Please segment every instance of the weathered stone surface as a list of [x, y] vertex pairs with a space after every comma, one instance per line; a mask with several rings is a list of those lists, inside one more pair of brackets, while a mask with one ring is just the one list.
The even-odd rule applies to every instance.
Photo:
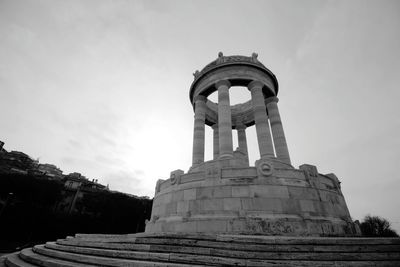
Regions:
[[223, 201], [223, 209], [226, 210], [234, 211], [238, 211], [242, 209], [241, 202], [240, 198], [224, 198]]
[[[0, 266], [16, 267], [22, 266], [25, 267], [36, 267], [39, 265], [34, 265], [26, 261], [22, 260], [18, 254], [17, 252], [17, 254], [9, 255], [8, 255], [6, 259]], [[71, 266], [71, 263], [68, 264]], [[68, 266], [67, 264], [66, 266]]]
[[[398, 266], [400, 262], [400, 238], [337, 238], [303, 237], [260, 236], [205, 234], [191, 234], [161, 233], [159, 234], [109, 235], [78, 235], [72, 238], [62, 239], [37, 246], [33, 249], [26, 249], [17, 254], [9, 255], [5, 262], [6, 266], [53, 266], [57, 267], [82, 266], [220, 266]], [[221, 224], [212, 226], [217, 228], [225, 226]], [[208, 226], [205, 224], [197, 227]]]
[[[39, 265], [40, 266], [45, 266], [66, 267], [83, 267], [94, 266], [96, 265], [88, 264], [83, 264], [80, 262], [65, 260], [64, 258], [52, 257], [48, 255], [44, 254], [34, 253], [33, 249], [25, 249], [21, 251], [19, 255], [20, 259], [24, 261], [23, 263], [20, 262], [18, 266], [26, 266], [25, 263], [26, 262], [34, 264], [33, 266]], [[80, 258], [80, 254], [75, 257]]]
[[256, 198], [289, 198], [289, 195], [288, 188], [285, 186], [265, 185], [251, 185], [250, 188], [252, 195]]
[[[215, 220], [224, 220], [227, 225], [227, 232], [252, 234], [252, 229], [257, 230], [257, 234], [263, 234], [262, 227], [249, 227], [240, 220], [244, 217], [249, 216], [253, 219], [260, 218], [263, 223], [267, 220], [279, 218], [286, 221], [285, 225], [291, 229], [291, 235], [355, 235], [348, 229], [356, 229], [352, 226], [348, 226], [350, 219], [350, 215], [343, 197], [340, 192], [317, 187], [318, 183], [309, 183], [304, 179], [304, 183], [292, 185], [283, 180], [274, 176], [263, 178], [258, 178], [241, 177], [241, 175], [255, 173], [255, 168], [235, 168], [221, 169], [229, 172], [229, 176], [238, 178], [206, 178], [202, 181], [188, 182], [174, 186], [166, 192], [162, 190], [157, 194], [153, 204], [152, 219], [146, 226], [147, 233], [161, 231], [175, 231], [175, 229], [197, 231], [201, 228], [186, 225], [188, 221], [208, 220], [211, 224]], [[274, 172], [296, 179], [303, 181], [304, 177], [304, 172], [293, 169], [276, 169]], [[162, 224], [173, 220], [178, 227], [170, 224], [163, 227]], [[298, 221], [307, 219], [307, 222], [302, 223]], [[197, 171], [196, 176], [202, 174]], [[215, 168], [214, 162], [211, 168]], [[319, 179], [317, 174], [315, 179]]]
[[188, 200], [192, 200], [196, 199], [196, 189], [186, 189], [188, 190], [184, 190], [184, 195], [183, 199], [186, 201]]
[[180, 213], [185, 213], [189, 212], [189, 201], [181, 201], [177, 203], [177, 212]]
[[222, 178], [236, 178], [240, 177], [249, 178], [256, 178], [257, 176], [256, 170], [253, 166], [253, 168], [245, 167], [241, 167], [243, 168], [226, 168], [222, 169]]
[[176, 202], [184, 200], [184, 191], [182, 190], [178, 191], [176, 191], [172, 196], [172, 201], [175, 202]]
[[248, 186], [232, 186], [232, 197], [253, 197], [253, 192], [250, 191], [250, 187]]

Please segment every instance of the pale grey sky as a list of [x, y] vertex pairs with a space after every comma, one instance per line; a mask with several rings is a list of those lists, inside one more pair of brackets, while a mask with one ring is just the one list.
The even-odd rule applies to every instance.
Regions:
[[[0, 140], [4, 140], [6, 150], [21, 150], [43, 162], [56, 164], [66, 173], [76, 171], [107, 184], [113, 189], [138, 195], [153, 196], [156, 179], [169, 177], [169, 172], [178, 168], [187, 171], [191, 163], [193, 115], [188, 96], [189, 87], [193, 79], [192, 73], [216, 58], [220, 50], [226, 55], [258, 53], [261, 61], [276, 74], [280, 84], [279, 106], [293, 163], [296, 167], [304, 163], [316, 165], [321, 173], [333, 172], [339, 177], [352, 216], [358, 220], [368, 213], [388, 218], [396, 229], [400, 231], [400, 149], [400, 59], [400, 1], [384, 1], [179, 1], [36, 1], [0, 0]], [[248, 129], [251, 162], [258, 157], [254, 129]], [[251, 98], [247, 91], [233, 89], [232, 103]], [[207, 130], [207, 157], [211, 159], [211, 131]]]

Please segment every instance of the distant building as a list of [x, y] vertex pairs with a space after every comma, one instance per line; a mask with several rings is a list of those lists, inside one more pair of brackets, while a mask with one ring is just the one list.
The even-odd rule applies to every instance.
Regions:
[[97, 179], [88, 180], [85, 176], [81, 175], [80, 173], [74, 172], [64, 176], [64, 186], [68, 189], [75, 189], [80, 188], [80, 190], [86, 190], [90, 191], [95, 190], [108, 190], [108, 187], [101, 184], [99, 184]]
[[84, 183], [84, 190], [91, 190], [89, 191], [96, 190], [108, 190], [108, 187], [103, 185], [99, 183], [97, 179], [93, 179], [90, 181], [88, 181]]
[[82, 175], [79, 173], [74, 172], [76, 173], [71, 173], [65, 176], [64, 179], [64, 186], [68, 189], [78, 189], [83, 183], [86, 179], [82, 178]]
[[74, 172], [69, 174], [65, 177], [71, 177], [80, 179], [87, 180], [87, 178], [80, 173], [76, 172]]
[[[7, 152], [2, 147], [2, 153], [0, 153], [0, 169], [3, 171], [20, 173], [25, 174], [30, 170], [34, 168], [35, 166], [35, 162], [31, 157], [26, 154], [22, 152], [16, 151]], [[3, 145], [5, 144], [2, 141]]]
[[63, 171], [56, 166], [52, 164], [39, 164], [38, 166], [38, 170], [42, 172], [43, 174], [44, 175], [52, 179], [57, 179], [61, 180], [63, 177]]
[[87, 194], [96, 194], [100, 191], [108, 190], [108, 186], [106, 186], [99, 184], [96, 179], [89, 180], [84, 176], [79, 173], [75, 172], [64, 176], [64, 186], [65, 188], [63, 201], [59, 203], [57, 209], [62, 212], [66, 212], [70, 213], [75, 212], [85, 212], [83, 211], [77, 211], [80, 209], [76, 207], [76, 202], [82, 201], [83, 197]]
[[86, 181], [74, 178], [69, 178], [65, 180], [64, 185], [67, 189], [70, 189], [75, 190], [79, 188], [84, 191], [93, 191], [104, 190], [108, 190], [107, 186], [94, 182], [90, 181]]

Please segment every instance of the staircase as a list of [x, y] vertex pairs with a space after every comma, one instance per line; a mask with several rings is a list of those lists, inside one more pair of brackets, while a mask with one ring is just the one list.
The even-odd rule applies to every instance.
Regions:
[[195, 266], [352, 266], [400, 266], [400, 238], [344, 238], [310, 237], [258, 236], [230, 235], [182, 234], [141, 234], [117, 235], [94, 235], [78, 234], [74, 237], [70, 237], [23, 250], [0, 259], [0, 266], [14, 267], [21, 266], [71, 267], [76, 266], [168, 266], [172, 267]]

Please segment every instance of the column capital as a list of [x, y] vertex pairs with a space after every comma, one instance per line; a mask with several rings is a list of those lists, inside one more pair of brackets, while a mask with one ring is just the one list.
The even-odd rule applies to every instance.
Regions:
[[217, 89], [221, 86], [225, 86], [229, 88], [231, 87], [231, 83], [227, 80], [222, 80], [218, 81], [215, 85]]
[[194, 102], [201, 101], [206, 102], [207, 101], [207, 97], [206, 97], [202, 95], [196, 95], [198, 96], [194, 97]]
[[255, 80], [251, 82], [247, 85], [249, 86], [247, 86], [250, 91], [254, 89], [255, 88], [260, 88], [260, 89], [265, 85], [262, 82]]
[[265, 101], [266, 104], [272, 103], [273, 102], [278, 103], [279, 101], [278, 97], [274, 96], [272, 97], [268, 97]]

